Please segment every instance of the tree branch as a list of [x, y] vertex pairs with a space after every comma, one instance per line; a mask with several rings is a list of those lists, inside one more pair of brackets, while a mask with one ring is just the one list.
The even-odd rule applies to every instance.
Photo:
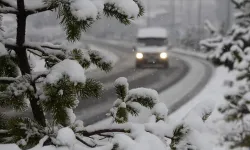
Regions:
[[106, 138], [113, 138], [114, 136], [106, 134], [98, 134], [98, 135], [103, 137]]
[[11, 77], [0, 77], [0, 83], [3, 84], [8, 84], [12, 83], [16, 81], [16, 79]]
[[231, 2], [237, 7], [235, 8], [240, 8], [240, 4], [234, 0], [231, 0]]
[[[50, 48], [55, 50], [59, 50], [58, 48], [47, 45], [44, 46], [44, 48], [38, 44], [26, 43], [24, 43], [23, 47], [27, 49], [31, 49], [41, 52], [44, 56], [48, 56], [51, 57], [59, 62], [61, 61], [60, 59], [53, 55], [47, 53], [47, 52], [43, 49], [47, 47], [47, 48], [51, 47]], [[18, 48], [16, 44], [15, 45], [14, 41], [8, 40], [10, 41], [4, 41], [6, 42], [0, 41], [0, 42], [4, 43], [6, 48], [16, 50]], [[33, 51], [32, 53], [34, 53]]]
[[[55, 7], [50, 6], [52, 7], [46, 5], [42, 5], [42, 6], [32, 9], [30, 8], [26, 8], [25, 12], [27, 16], [30, 15], [43, 12], [47, 11], [51, 11], [57, 7], [53, 6]], [[13, 8], [11, 12], [10, 10], [9, 13], [13, 14], [17, 14], [18, 13], [17, 8], [18, 7], [9, 1], [11, 0], [0, 0], [0, 5], [7, 7]], [[0, 11], [0, 13], [5, 13], [5, 14], [8, 12], [4, 11]]]
[[[83, 136], [89, 137], [95, 135], [97, 135], [106, 136], [102, 133], [119, 133], [117, 132], [124, 133], [131, 133], [131, 130], [130, 129], [126, 129], [122, 128], [125, 126], [122, 126], [118, 128], [117, 127], [108, 129], [98, 129], [94, 131], [88, 131], [86, 130], [75, 132], [81, 134]], [[171, 138], [173, 137], [165, 135], [164, 137], [169, 139], [173, 139]], [[149, 133], [153, 134], [153, 132], [149, 130], [145, 130], [145, 132], [149, 132]]]
[[240, 9], [248, 3], [250, 3], [250, 1], [248, 0], [246, 0], [238, 2], [236, 0], [232, 0], [230, 1], [234, 4], [237, 9]]
[[[40, 51], [44, 51], [44, 47], [45, 48], [53, 50], [56, 50], [61, 51], [59, 50], [66, 51], [66, 49], [65, 49], [60, 45], [55, 45], [50, 43], [46, 43], [32, 42], [27, 42], [22, 45], [26, 48], [28, 48]], [[15, 45], [15, 40], [10, 38], [11, 39], [7, 39], [5, 42], [4, 40], [0, 41], [0, 42], [5, 43], [6, 46], [11, 49], [17, 48], [16, 43]]]
[[57, 7], [50, 7], [45, 5], [40, 7], [39, 7], [35, 9], [26, 9], [26, 14], [28, 15], [32, 15], [38, 13], [44, 12], [47, 11], [51, 11]]
[[2, 5], [7, 7], [11, 7], [17, 10], [17, 6], [13, 5], [14, 4], [9, 1], [11, 0], [0, 0], [0, 5]]
[[36, 76], [34, 78], [32, 82], [34, 83], [40, 78], [46, 78], [46, 76], [47, 76], [49, 72], [42, 72], [44, 73], [39, 74]]
[[59, 62], [61, 61], [60, 59], [55, 56], [50, 54], [46, 52], [45, 48], [51, 49], [54, 50], [59, 50], [57, 51], [64, 50], [59, 46], [58, 46], [51, 44], [33, 43], [35, 42], [25, 42], [23, 46], [28, 49], [31, 49], [36, 50], [40, 52], [45, 56], [48, 56], [53, 58]]
[[76, 133], [80, 133], [82, 135], [87, 137], [95, 135], [99, 135], [103, 133], [116, 133], [114, 132], [129, 133], [130, 131], [131, 130], [121, 129], [102, 129], [94, 131], [90, 132], [86, 131], [80, 131]]
[[98, 145], [91, 145], [86, 142], [80, 138], [81, 137], [76, 136], [76, 139], [80, 142], [89, 147], [92, 148], [96, 147]]
[[37, 44], [28, 43], [24, 43], [24, 45], [23, 46], [28, 49], [31, 49], [36, 50], [40, 52], [44, 55], [46, 55], [44, 56], [50, 55], [46, 53], [42, 46], [41, 46]]
[[66, 49], [65, 49], [60, 45], [56, 45], [49, 43], [41, 43], [41, 45], [40, 43], [41, 47], [46, 48], [53, 50], [59, 50], [66, 51]]
[[250, 13], [248, 13], [241, 15], [237, 16], [238, 19], [245, 18], [249, 18], [250, 17]]
[[33, 54], [39, 57], [42, 57], [42, 55], [37, 54], [37, 53], [30, 49], [26, 50]]
[[3, 7], [1, 8], [0, 6], [0, 13], [5, 14], [16, 14], [19, 12], [15, 9], [10, 7]]

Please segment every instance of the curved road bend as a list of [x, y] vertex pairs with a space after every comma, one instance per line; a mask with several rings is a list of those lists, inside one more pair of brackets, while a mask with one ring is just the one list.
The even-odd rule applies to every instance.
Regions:
[[[103, 49], [108, 50], [112, 52], [117, 55], [120, 59], [116, 64], [111, 72], [107, 73], [99, 70], [95, 70], [87, 73], [87, 76], [100, 81], [104, 84], [104, 91], [102, 97], [99, 99], [93, 98], [89, 99], [81, 100], [78, 107], [75, 110], [77, 118], [83, 120], [85, 123], [85, 125], [91, 124], [101, 120], [105, 118], [108, 111], [112, 106], [113, 103], [116, 99], [113, 83], [118, 77], [125, 77], [129, 80], [130, 89], [133, 88], [142, 87], [151, 88], [156, 90], [160, 93], [164, 91], [169, 91], [171, 98], [176, 98], [170, 102], [165, 102], [169, 105], [171, 105], [173, 111], [177, 109], [189, 100], [199, 92], [199, 90], [203, 88], [211, 77], [211, 66], [203, 60], [197, 58], [193, 58], [189, 56], [183, 56], [183, 55], [170, 52], [170, 68], [166, 69], [147, 68], [143, 69], [134, 69], [134, 63], [135, 59], [133, 54], [131, 46], [126, 47], [122, 46], [95, 42], [93, 41], [87, 41], [87, 43], [92, 44]], [[194, 84], [193, 88], [188, 90], [188, 93], [181, 98], [179, 93], [175, 94], [178, 91], [174, 89], [174, 86], [183, 83], [179, 83], [183, 80], [187, 81], [188, 76], [192, 76], [192, 73], [196, 74], [198, 68], [192, 64], [197, 63], [203, 65], [202, 69], [206, 71], [205, 75], [201, 77], [199, 82]], [[8, 111], [8, 116], [19, 115], [14, 112]], [[27, 116], [31, 115], [30, 111], [21, 114]], [[188, 62], [188, 60], [192, 59], [193, 63]]]
[[[177, 83], [187, 75], [191, 69], [191, 67], [196, 67], [189, 64], [185, 59], [192, 59], [203, 65], [206, 71], [211, 72], [209, 69], [208, 64], [202, 63], [200, 59], [187, 56], [186, 55], [184, 60], [180, 54], [170, 53], [169, 60], [170, 58], [170, 68], [166, 69], [167, 70], [154, 68], [136, 69], [134, 67], [135, 58], [130, 46], [127, 47], [116, 45], [101, 43], [94, 41], [87, 41], [87, 43], [92, 44], [103, 49], [108, 50], [112, 52], [117, 55], [120, 59], [114, 67], [112, 72], [106, 73], [99, 71], [89, 72], [86, 77], [91, 77], [100, 80], [104, 85], [104, 92], [101, 98], [97, 99], [93, 98], [80, 101], [79, 105], [75, 111], [77, 118], [83, 120], [85, 123], [85, 125], [91, 124], [101, 120], [105, 118], [108, 111], [112, 106], [113, 103], [116, 99], [113, 83], [118, 77], [127, 77], [130, 87], [130, 89], [140, 87], [152, 88], [158, 91], [159, 93], [168, 89]], [[189, 100], [193, 96], [197, 93], [198, 89], [188, 92], [189, 97], [181, 98], [185, 99], [184, 100], [176, 102], [174, 106], [176, 109]], [[199, 84], [199, 89], [203, 87], [207, 83], [211, 76], [208, 74], [202, 78], [202, 83], [197, 83], [197, 87]]]

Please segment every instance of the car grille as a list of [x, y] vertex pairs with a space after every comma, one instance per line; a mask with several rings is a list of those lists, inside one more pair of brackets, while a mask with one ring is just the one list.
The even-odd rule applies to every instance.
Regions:
[[143, 54], [145, 58], [150, 59], [158, 59], [159, 58], [159, 54], [157, 53], [147, 53], [145, 54], [146, 53]]

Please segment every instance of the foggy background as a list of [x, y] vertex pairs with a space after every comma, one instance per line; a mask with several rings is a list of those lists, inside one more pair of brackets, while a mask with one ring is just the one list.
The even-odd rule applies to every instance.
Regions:
[[[131, 25], [126, 26], [122, 24], [115, 19], [109, 19], [105, 17], [95, 22], [91, 28], [83, 34], [98, 37], [96, 38], [114, 39], [130, 41], [134, 41], [135, 39], [138, 28], [150, 26], [158, 26], [166, 28], [169, 33], [169, 37], [171, 45], [183, 45], [187, 47], [198, 49], [199, 45], [198, 44], [200, 39], [203, 39], [208, 36], [208, 32], [204, 29], [204, 22], [208, 20], [217, 28], [223, 32], [226, 32], [231, 25], [233, 7], [229, 0], [140, 0], [142, 1], [146, 11], [144, 16], [133, 21]], [[44, 13], [32, 16], [28, 18], [28, 28], [26, 37], [31, 41], [49, 41], [60, 40], [65, 37], [63, 30], [58, 24], [60, 22], [56, 18], [56, 13], [52, 12], [44, 12]], [[4, 18], [5, 30], [13, 34], [8, 36], [14, 36], [16, 28], [15, 19], [12, 15]]]
[[232, 13], [233, 7], [229, 0], [142, 0], [146, 10], [146, 12], [144, 16], [134, 21], [131, 25], [127, 26], [120, 24], [117, 20], [113, 19], [107, 19], [107, 18], [97, 21], [93, 26], [87, 33], [97, 37], [109, 39], [135, 40], [136, 32], [138, 28], [150, 26], [159, 26], [167, 28], [171, 44], [175, 45], [186, 44], [191, 47], [198, 48], [198, 41], [208, 36], [206, 31], [204, 27], [204, 22], [208, 20], [217, 28], [223, 32], [226, 32], [231, 25], [232, 19]]

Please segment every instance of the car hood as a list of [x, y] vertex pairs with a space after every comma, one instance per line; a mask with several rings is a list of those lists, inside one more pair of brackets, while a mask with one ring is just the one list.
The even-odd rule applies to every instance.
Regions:
[[160, 46], [162, 47], [157, 46], [153, 46], [151, 47], [137, 47], [137, 52], [148, 53], [157, 53], [155, 52], [159, 53], [162, 52], [166, 52], [167, 51], [167, 47], [165, 46]]

